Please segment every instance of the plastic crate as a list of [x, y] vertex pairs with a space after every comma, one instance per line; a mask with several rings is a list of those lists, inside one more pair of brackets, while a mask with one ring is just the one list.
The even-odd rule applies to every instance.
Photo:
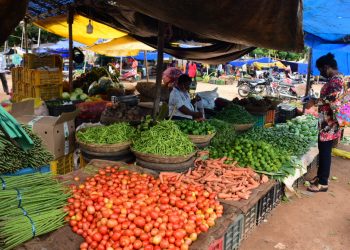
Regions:
[[62, 84], [63, 79], [63, 75], [62, 71], [59, 70], [55, 71], [42, 70], [28, 69], [24, 69], [24, 82], [33, 86], [46, 85], [57, 85]]
[[261, 224], [267, 217], [273, 208], [274, 191], [274, 187], [272, 187], [258, 202], [257, 221], [257, 225]]
[[264, 127], [265, 123], [265, 115], [254, 115], [255, 119], [256, 117], [256, 122], [254, 126], [257, 127]]
[[279, 113], [278, 117], [278, 121], [279, 123], [283, 123], [296, 117], [296, 113], [297, 109], [298, 108], [294, 107], [284, 104], [280, 104], [278, 107]]
[[243, 235], [245, 239], [256, 227], [257, 219], [258, 203], [257, 203], [249, 209], [245, 215], [244, 213], [244, 228]]
[[268, 110], [265, 117], [265, 124], [270, 124], [268, 123], [274, 124], [275, 122], [275, 117], [276, 111], [274, 110]]
[[208, 250], [223, 250], [224, 244], [224, 237], [223, 237], [219, 239], [214, 241], [215, 242], [211, 243], [209, 247], [208, 246]]
[[235, 219], [233, 223], [229, 226], [225, 234], [224, 239], [224, 250], [237, 250], [243, 238], [244, 222], [244, 216], [240, 213]]
[[73, 155], [74, 153], [72, 152], [65, 156], [63, 156], [55, 160], [50, 163], [51, 170], [53, 174], [61, 175], [66, 174], [73, 171], [74, 169], [74, 164]]
[[58, 55], [50, 55], [40, 56], [33, 54], [24, 54], [23, 60], [23, 64], [25, 68], [31, 69], [35, 69], [41, 67], [49, 67], [53, 68], [56, 67], [62, 69], [63, 64], [62, 63], [62, 57]]
[[273, 203], [273, 207], [276, 207], [281, 201], [283, 197], [284, 192], [284, 188], [283, 183], [279, 182], [278, 181], [274, 187]]
[[4, 174], [4, 176], [19, 176], [27, 174], [40, 173], [47, 173], [51, 171], [49, 165], [41, 167], [38, 168], [34, 168], [30, 167], [24, 168], [13, 173]]
[[63, 90], [63, 86], [62, 84], [56, 85], [43, 85], [31, 87], [31, 96], [28, 97], [39, 98], [40, 98], [45, 101], [48, 100], [55, 99], [61, 97]]
[[82, 102], [80, 101], [75, 101], [67, 102], [70, 104], [62, 104], [65, 103], [61, 100], [50, 100], [45, 102], [49, 112], [50, 117], [51, 116], [60, 116], [62, 113], [67, 112], [72, 112], [76, 110], [76, 104]]

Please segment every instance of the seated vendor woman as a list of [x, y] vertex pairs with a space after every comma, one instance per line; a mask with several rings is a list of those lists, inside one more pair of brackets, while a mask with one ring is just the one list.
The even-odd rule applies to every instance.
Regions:
[[178, 79], [177, 85], [173, 89], [170, 94], [169, 101], [169, 116], [174, 120], [181, 120], [203, 118], [203, 113], [196, 111], [195, 104], [200, 99], [191, 100], [189, 92], [190, 86], [192, 79], [186, 74], [182, 74]]

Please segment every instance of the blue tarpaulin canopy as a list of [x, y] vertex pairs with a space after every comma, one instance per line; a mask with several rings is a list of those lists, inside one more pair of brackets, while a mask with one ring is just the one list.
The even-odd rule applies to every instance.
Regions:
[[271, 58], [267, 57], [263, 57], [263, 58], [254, 59], [244, 60], [235, 60], [230, 62], [231, 65], [235, 67], [240, 67], [244, 65], [245, 64], [250, 65], [254, 63], [254, 62], [265, 63], [269, 63], [274, 62]]
[[[153, 52], [147, 52], [147, 60], [150, 61], [154, 61], [152, 60], [156, 61], [157, 59], [157, 52], [155, 51]], [[132, 58], [135, 58], [137, 60], [144, 60], [144, 51], [140, 51], [139, 54]], [[169, 60], [171, 56], [165, 53], [164, 54], [163, 56], [164, 60]]]
[[304, 15], [303, 19], [305, 36], [305, 43], [313, 49], [312, 72], [315, 75], [320, 73], [315, 66], [315, 61], [321, 56], [330, 52], [334, 54], [339, 66], [339, 71], [346, 75], [350, 75], [350, 0], [335, 0], [331, 1], [327, 0], [304, 0]]

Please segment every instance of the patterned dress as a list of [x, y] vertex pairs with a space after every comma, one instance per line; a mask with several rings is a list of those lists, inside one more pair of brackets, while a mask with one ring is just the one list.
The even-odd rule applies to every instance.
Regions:
[[320, 100], [318, 104], [319, 120], [319, 137], [320, 141], [329, 141], [334, 140], [340, 137], [340, 132], [339, 125], [334, 115], [331, 105], [336, 99], [343, 90], [344, 83], [343, 79], [340, 75], [336, 75], [330, 78], [329, 78], [327, 83], [321, 88], [320, 95]]

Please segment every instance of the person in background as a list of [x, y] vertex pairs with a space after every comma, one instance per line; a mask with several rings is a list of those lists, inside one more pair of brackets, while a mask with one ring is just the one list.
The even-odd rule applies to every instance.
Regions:
[[227, 75], [231, 75], [231, 73], [232, 65], [230, 63], [226, 63], [225, 66], [225, 74]]
[[197, 68], [196, 63], [192, 62], [191, 61], [188, 67], [188, 76], [191, 77], [193, 82], [196, 82]]
[[222, 64], [219, 64], [217, 67], [217, 77], [220, 77], [222, 72], [223, 68]]
[[9, 91], [6, 78], [6, 61], [5, 57], [1, 52], [0, 55], [0, 78], [2, 83], [3, 89], [3, 91], [7, 94], [5, 95], [9, 95]]
[[195, 109], [196, 103], [200, 101], [200, 97], [198, 96], [192, 101], [189, 94], [190, 85], [192, 80], [188, 75], [184, 74], [178, 78], [177, 84], [172, 90], [170, 94], [169, 101], [169, 116], [173, 120], [187, 120], [203, 118], [203, 114]]
[[317, 174], [310, 182], [312, 185], [308, 187], [308, 191], [313, 192], [326, 192], [328, 189], [328, 180], [330, 175], [331, 161], [331, 156], [333, 141], [340, 137], [339, 125], [335, 117], [331, 108], [331, 104], [336, 101], [337, 98], [344, 88], [344, 82], [342, 77], [338, 70], [338, 66], [333, 54], [329, 53], [317, 59], [316, 64], [317, 67], [323, 77], [327, 78], [327, 82], [321, 89], [319, 99], [313, 99], [308, 102], [307, 109], [314, 105], [318, 105], [319, 121], [319, 136], [318, 140], [319, 156], [319, 166]]

